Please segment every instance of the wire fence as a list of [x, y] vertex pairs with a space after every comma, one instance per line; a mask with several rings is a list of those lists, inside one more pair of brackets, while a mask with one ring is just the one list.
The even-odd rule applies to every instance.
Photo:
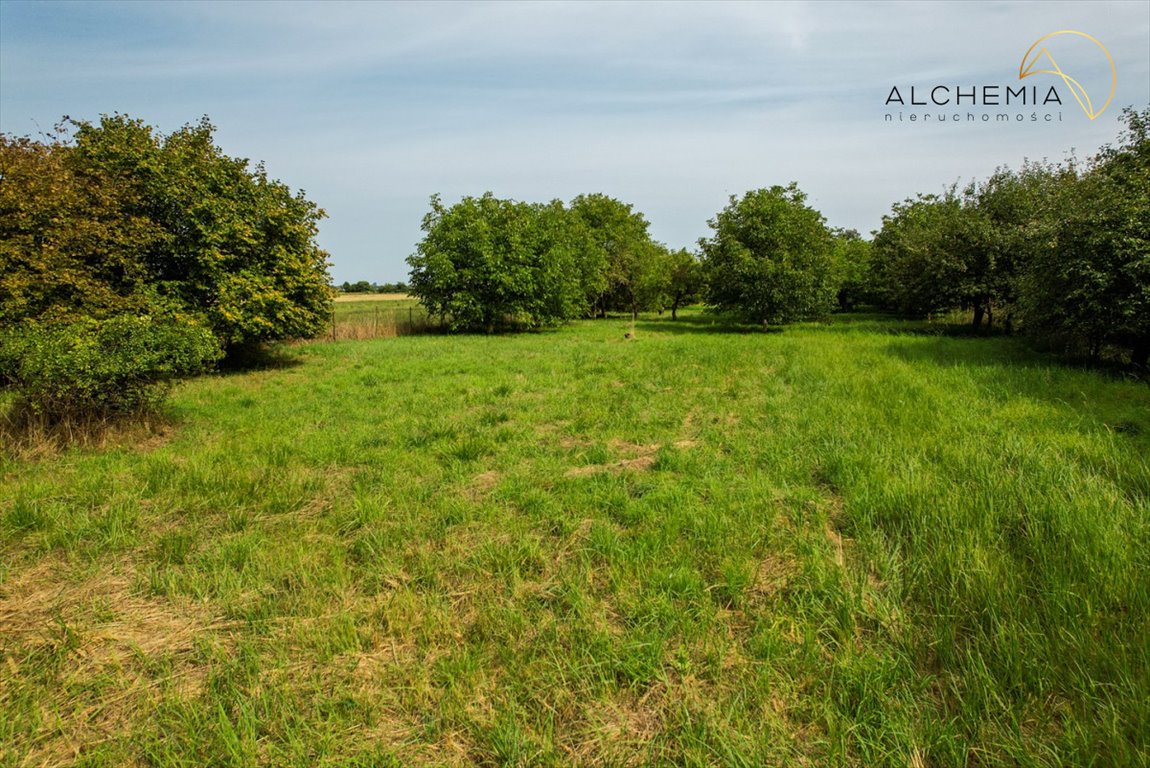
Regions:
[[319, 338], [333, 341], [342, 340], [364, 340], [440, 332], [443, 328], [441, 317], [429, 315], [422, 306], [390, 307], [355, 307], [341, 308], [337, 306], [332, 312], [326, 333]]

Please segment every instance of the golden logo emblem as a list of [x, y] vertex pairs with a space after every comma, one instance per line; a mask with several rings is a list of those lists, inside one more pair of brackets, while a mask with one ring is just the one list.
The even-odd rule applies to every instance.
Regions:
[[[1069, 89], [1088, 118], [1093, 120], [1103, 113], [1115, 95], [1117, 80], [1116, 68], [1112, 57], [1104, 45], [1091, 35], [1076, 30], [1061, 30], [1046, 35], [1038, 39], [1025, 54], [1019, 68], [1019, 80], [1038, 74], [1050, 74], [1060, 78]], [[1101, 51], [1109, 65], [1110, 75], [1110, 85], [1106, 100], [1100, 107], [1095, 108], [1095, 103], [1082, 82], [1064, 71], [1059, 65], [1050, 49], [1059, 47], [1052, 38], [1067, 39], [1060, 36], [1077, 36], [1091, 42]], [[1037, 68], [1048, 64], [1050, 68]], [[1092, 84], [1096, 89], [1098, 84]]]

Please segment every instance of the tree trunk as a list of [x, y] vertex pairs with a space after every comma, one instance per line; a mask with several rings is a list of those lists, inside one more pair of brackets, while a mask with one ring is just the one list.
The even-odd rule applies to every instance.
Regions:
[[1131, 354], [1131, 363], [1135, 366], [1141, 368], [1146, 368], [1150, 359], [1150, 336], [1143, 336], [1135, 341]]
[[975, 331], [980, 329], [985, 312], [985, 307], [979, 303], [975, 303], [972, 326]]
[[988, 303], [986, 308], [987, 318], [987, 329], [988, 331], [992, 330], [994, 317], [993, 314], [993, 309], [992, 305]]
[[671, 314], [672, 320], [677, 320], [677, 306], [678, 306], [677, 302], [672, 304], [671, 310]]

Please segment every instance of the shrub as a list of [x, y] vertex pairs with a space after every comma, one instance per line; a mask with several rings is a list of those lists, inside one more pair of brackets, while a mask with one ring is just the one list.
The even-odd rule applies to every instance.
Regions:
[[269, 177], [263, 166], [227, 156], [214, 142], [214, 128], [206, 119], [165, 136], [138, 120], [115, 114], [97, 122], [67, 121], [56, 136], [43, 141], [0, 135], [0, 325], [38, 319], [147, 313], [156, 298], [199, 317], [228, 348], [316, 335], [323, 327], [331, 312], [327, 255], [315, 242], [324, 212], [302, 194]]
[[210, 331], [183, 319], [120, 315], [101, 320], [86, 318], [70, 322], [48, 323], [29, 321], [0, 335], [0, 381], [7, 381], [17, 396], [16, 408], [26, 416], [49, 422], [103, 418], [146, 411], [160, 405], [172, 380], [205, 372], [221, 355], [219, 343]]

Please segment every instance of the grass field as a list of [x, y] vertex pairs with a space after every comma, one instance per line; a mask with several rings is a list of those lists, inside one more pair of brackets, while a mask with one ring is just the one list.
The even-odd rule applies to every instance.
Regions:
[[418, 302], [405, 293], [340, 293], [334, 300], [336, 304], [352, 303], [357, 304], [376, 302], [400, 302], [413, 305], [417, 304]]
[[71, 452], [38, 462], [0, 458], [0, 764], [111, 766], [731, 765], [984, 766], [1150, 766], [1150, 390], [1147, 383], [1061, 365], [1008, 339], [943, 337], [920, 325], [859, 316], [772, 333], [721, 326], [694, 314], [680, 320], [640, 319], [635, 340], [624, 340], [630, 321], [587, 321], [552, 332], [498, 337], [411, 336], [383, 341], [313, 343], [291, 348], [284, 368], [203, 378], [179, 386], [170, 402], [173, 425], [143, 444]]
[[386, 338], [423, 333], [438, 326], [435, 320], [429, 317], [417, 300], [404, 294], [342, 294], [335, 299], [331, 327], [326, 329], [322, 337], [331, 339], [334, 334], [335, 340], [360, 340]]

